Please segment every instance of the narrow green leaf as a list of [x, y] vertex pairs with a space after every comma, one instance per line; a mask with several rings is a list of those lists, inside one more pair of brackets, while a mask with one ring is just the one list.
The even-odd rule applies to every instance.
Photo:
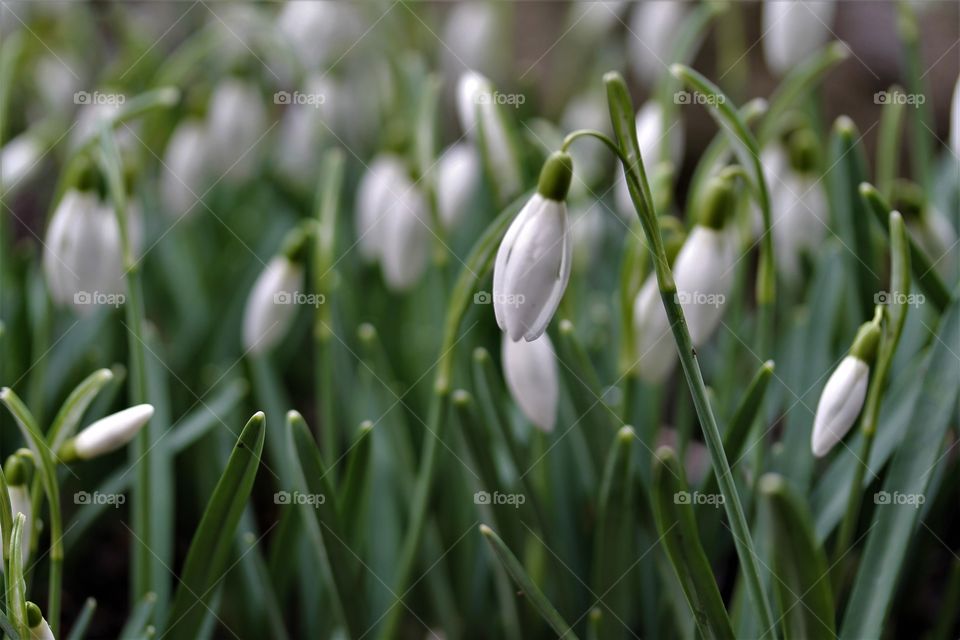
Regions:
[[[951, 302], [952, 296], [924, 252], [908, 232], [908, 240], [910, 251], [910, 262], [913, 275], [919, 286], [930, 298], [939, 311], [943, 312]], [[860, 184], [859, 189], [861, 197], [865, 199], [876, 220], [886, 232], [889, 230], [888, 223], [891, 207], [873, 185], [865, 182]]]
[[10, 540], [13, 523], [13, 517], [12, 506], [9, 493], [9, 487], [3, 469], [3, 461], [0, 461], [0, 535], [2, 535], [2, 546], [0, 546], [0, 550], [2, 550], [2, 557], [5, 565], [9, 561], [10, 553]]
[[26, 600], [26, 586], [23, 563], [22, 548], [26, 541], [23, 536], [23, 531], [26, 521], [26, 516], [22, 513], [18, 513], [13, 521], [10, 546], [11, 550], [9, 561], [5, 566], [5, 575], [7, 582], [7, 612], [10, 616], [19, 634], [23, 637], [30, 637], [27, 621]]
[[480, 524], [480, 532], [489, 544], [499, 561], [521, 589], [526, 600], [530, 602], [543, 618], [560, 637], [569, 640], [576, 640], [578, 637], [529, 576], [523, 566], [495, 532], [486, 525]]
[[[20, 635], [13, 623], [4, 612], [0, 612], [0, 629], [6, 636], [6, 640], [19, 640]], [[71, 636], [68, 640], [73, 640]]]
[[175, 637], [195, 637], [204, 620], [217, 583], [221, 580], [232, 544], [234, 532], [251, 493], [260, 462], [265, 436], [265, 416], [261, 411], [252, 416], [242, 431], [210, 499], [191, 542], [180, 577], [180, 582], [175, 593], [166, 632]]
[[[905, 101], [895, 100], [886, 100], [883, 105], [881, 113], [875, 163], [876, 182], [878, 190], [884, 197], [890, 199], [893, 195], [893, 187], [898, 171], [900, 134], [904, 111], [906, 107]], [[898, 85], [893, 85], [887, 90], [888, 94], [904, 94], [903, 90]]]
[[766, 474], [757, 484], [771, 515], [775, 551], [773, 555], [774, 589], [780, 608], [784, 637], [788, 640], [798, 639], [835, 638], [835, 614], [828, 567], [824, 550], [817, 542], [813, 531], [809, 512], [789, 488], [784, 477], [774, 474]]
[[374, 423], [370, 421], [364, 421], [359, 427], [354, 441], [348, 450], [346, 475], [340, 493], [342, 497], [340, 503], [341, 519], [345, 532], [349, 538], [353, 538], [352, 532], [358, 532], [362, 525], [361, 520], [368, 504], [370, 480], [370, 464], [372, 448], [372, 435]]
[[67, 640], [82, 640], [85, 638], [87, 631], [96, 609], [97, 602], [93, 597], [87, 598], [81, 611], [75, 620], [71, 628], [70, 634], [67, 636]]
[[151, 593], [147, 593], [134, 607], [127, 620], [119, 636], [120, 640], [133, 640], [142, 636], [151, 619], [156, 604], [157, 598], [155, 594]]
[[952, 348], [960, 342], [960, 305], [953, 303], [941, 321], [933, 347], [932, 358], [916, 403], [910, 431], [897, 449], [885, 478], [882, 490], [874, 495], [876, 507], [857, 576], [841, 628], [841, 638], [881, 637], [882, 632], [912, 535], [920, 517], [919, 501], [928, 499], [925, 493], [942, 448], [947, 429], [956, 416], [957, 393], [960, 388], [960, 371]]
[[730, 621], [711, 568], [700, 541], [690, 493], [684, 478], [684, 473], [672, 449], [660, 447], [655, 454], [653, 470], [653, 509], [661, 540], [681, 585], [689, 607], [702, 637], [730, 639], [734, 637]]
[[61, 445], [73, 435], [87, 408], [101, 390], [115, 378], [112, 370], [103, 368], [94, 372], [82, 381], [70, 394], [62, 405], [47, 434], [47, 440], [52, 451], [58, 451]]

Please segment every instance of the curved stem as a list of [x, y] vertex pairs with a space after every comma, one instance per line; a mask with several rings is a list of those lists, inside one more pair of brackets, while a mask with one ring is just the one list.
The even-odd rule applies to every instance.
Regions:
[[583, 137], [592, 137], [602, 142], [623, 162], [628, 162], [615, 142], [603, 133], [596, 130], [588, 129], [579, 129], [568, 134], [564, 139], [561, 147], [561, 151], [567, 151], [574, 141]]

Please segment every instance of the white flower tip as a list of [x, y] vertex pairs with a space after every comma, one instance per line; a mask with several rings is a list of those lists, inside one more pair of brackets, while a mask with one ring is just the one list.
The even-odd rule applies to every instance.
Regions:
[[110, 415], [95, 422], [82, 431], [73, 439], [72, 444], [73, 453], [80, 459], [89, 459], [113, 451], [127, 444], [144, 426], [154, 414], [154, 407], [149, 404], [140, 404]]

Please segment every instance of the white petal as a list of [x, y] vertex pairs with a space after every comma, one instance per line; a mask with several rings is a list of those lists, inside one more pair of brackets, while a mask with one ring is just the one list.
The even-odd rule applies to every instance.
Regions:
[[227, 79], [217, 86], [210, 100], [207, 118], [211, 167], [217, 177], [225, 175], [235, 179], [241, 179], [250, 175], [260, 154], [255, 147], [266, 130], [266, 113], [261, 94], [255, 85], [235, 79]]
[[853, 356], [848, 355], [842, 361], [826, 383], [817, 407], [812, 435], [812, 450], [815, 456], [823, 457], [845, 436], [856, 420], [863, 406], [868, 384], [869, 368], [865, 362]]
[[834, 0], [820, 1], [796, 0], [792, 1], [774, 0], [766, 0], [763, 4], [763, 46], [768, 68], [779, 76], [784, 74], [823, 45], [829, 34], [835, 11], [835, 4]]
[[644, 282], [634, 301], [633, 312], [634, 334], [636, 345], [637, 358], [636, 369], [638, 374], [643, 380], [653, 383], [662, 383], [674, 368], [677, 360], [677, 351], [668, 318], [663, 305], [655, 275], [651, 274]]
[[675, 261], [673, 270], [677, 288], [677, 294], [683, 310], [692, 342], [697, 347], [705, 343], [720, 322], [733, 284], [735, 254], [733, 234], [727, 230], [716, 230], [699, 225], [695, 225], [688, 236]]
[[425, 199], [417, 188], [407, 179], [395, 186], [397, 191], [391, 194], [393, 199], [384, 216], [383, 227], [381, 264], [385, 282], [393, 291], [404, 291], [415, 285], [424, 271], [428, 262], [432, 235], [429, 226], [430, 220]]
[[32, 502], [29, 485], [14, 485], [9, 487], [8, 492], [11, 504], [12, 515], [15, 519], [18, 513], [23, 513], [26, 519], [24, 523], [23, 530], [22, 560], [25, 568], [29, 560], [30, 550], [29, 542], [30, 536], [31, 514], [32, 510], [31, 506]]
[[809, 176], [800, 175], [791, 170], [786, 170], [782, 176], [778, 188], [771, 193], [771, 203], [773, 223], [772, 231], [777, 265], [781, 272], [789, 279], [794, 279], [800, 275], [800, 257], [802, 253], [815, 251], [825, 234], [828, 212], [826, 194], [822, 183]]
[[43, 150], [33, 136], [24, 133], [9, 141], [0, 151], [0, 188], [4, 193], [17, 186], [34, 172], [39, 165]]
[[525, 416], [542, 431], [551, 432], [555, 425], [559, 392], [556, 358], [552, 344], [548, 336], [544, 335], [531, 342], [520, 341], [516, 342], [504, 335], [502, 341], [502, 358], [506, 383], [511, 395]]
[[457, 87], [457, 110], [462, 132], [471, 139], [476, 139], [478, 134], [477, 129], [477, 120], [479, 97], [483, 92], [492, 93], [492, 85], [486, 77], [474, 71], [467, 71], [460, 76]]
[[627, 35], [628, 49], [632, 66], [638, 80], [645, 85], [650, 86], [667, 72], [667, 65], [673, 61], [670, 56], [678, 30], [685, 14], [684, 2], [648, 0], [637, 4], [632, 14]]
[[208, 161], [206, 153], [207, 143], [206, 132], [202, 122], [197, 120], [187, 120], [178, 125], [172, 135], [165, 152], [162, 170], [160, 189], [167, 213], [177, 218], [193, 210], [206, 189]]
[[140, 404], [110, 415], [95, 422], [79, 433], [74, 440], [74, 445], [77, 456], [82, 459], [89, 459], [116, 450], [130, 441], [150, 419], [154, 412], [153, 406], [146, 404]]
[[474, 147], [467, 143], [458, 143], [445, 150], [438, 162], [436, 183], [437, 203], [440, 219], [446, 229], [451, 230], [456, 228], [466, 213], [479, 185], [481, 172], [480, 159]]
[[382, 250], [384, 231], [384, 222], [387, 212], [395, 198], [405, 190], [404, 186], [408, 181], [404, 164], [399, 157], [391, 155], [380, 155], [370, 164], [358, 187], [356, 202], [355, 220], [358, 246], [361, 256], [368, 261], [373, 261], [379, 258]]
[[304, 279], [304, 270], [302, 266], [292, 262], [283, 255], [272, 258], [254, 284], [246, 303], [243, 321], [243, 332], [244, 348], [251, 353], [260, 353], [269, 349], [280, 341], [286, 333], [295, 318], [297, 308], [295, 294], [302, 291]]
[[510, 307], [516, 306], [512, 295], [508, 295], [505, 289], [508, 260], [512, 256], [516, 240], [524, 226], [529, 223], [533, 216], [534, 211], [540, 206], [542, 198], [536, 193], [516, 216], [507, 230], [499, 246], [495, 262], [493, 277], [493, 304], [498, 325], [502, 331], [507, 331], [506, 317]]
[[655, 100], [650, 100], [639, 109], [636, 116], [636, 122], [638, 141], [645, 166], [650, 167], [661, 161], [663, 141], [668, 138], [670, 145], [668, 159], [678, 168], [682, 159], [683, 143], [683, 129], [678, 119], [668, 124], [665, 120], [661, 105]]
[[55, 638], [46, 619], [42, 619], [38, 625], [30, 629], [30, 640], [55, 640]]
[[503, 59], [503, 52], [497, 44], [503, 27], [495, 3], [485, 2], [461, 2], [454, 5], [450, 10], [444, 26], [442, 42], [446, 43], [442, 49], [445, 60], [445, 68], [459, 70], [465, 66], [483, 72], [491, 72], [495, 70], [498, 59]]
[[489, 160], [490, 166], [500, 197], [505, 200], [510, 200], [521, 192], [523, 186], [521, 180], [522, 171], [514, 149], [509, 131], [504, 120], [503, 106], [488, 100], [478, 105], [478, 121], [481, 140]]

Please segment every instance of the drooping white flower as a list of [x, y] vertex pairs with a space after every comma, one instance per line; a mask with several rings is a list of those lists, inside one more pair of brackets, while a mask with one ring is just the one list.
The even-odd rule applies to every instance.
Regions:
[[656, 384], [663, 382], [673, 370], [677, 361], [677, 352], [670, 324], [664, 308], [655, 274], [650, 274], [644, 282], [634, 301], [633, 312], [633, 322], [637, 361], [635, 365], [635, 369], [640, 378], [648, 382]]
[[401, 190], [406, 177], [407, 171], [403, 162], [397, 155], [383, 154], [376, 157], [367, 168], [359, 183], [356, 200], [355, 220], [358, 248], [361, 256], [370, 263], [378, 260], [381, 254], [384, 216], [392, 201]]
[[117, 450], [132, 440], [154, 414], [154, 406], [147, 404], [141, 404], [123, 410], [100, 419], [91, 424], [65, 443], [60, 453], [61, 457], [67, 460], [77, 458], [87, 460]]
[[522, 169], [510, 130], [507, 126], [503, 94], [498, 93], [489, 79], [473, 71], [467, 71], [460, 77], [457, 90], [457, 105], [461, 126], [466, 135], [477, 142], [485, 161], [498, 195], [503, 200], [510, 200], [522, 191]]
[[[684, 132], [679, 119], [670, 123], [666, 122], [662, 107], [658, 101], [652, 100], [641, 106], [636, 115], [637, 138], [645, 166], [650, 167], [663, 160], [663, 141], [668, 140], [667, 158], [676, 168], [680, 166], [684, 145]], [[618, 163], [619, 180], [615, 187], [614, 194], [617, 211], [623, 219], [631, 221], [635, 219], [636, 215], [622, 167]]]
[[960, 163], [960, 78], [959, 76], [952, 97], [950, 118], [951, 124], [951, 136], [950, 140], [955, 162]]
[[787, 2], [782, 0], [765, 0], [763, 4], [763, 48], [768, 68], [778, 75], [783, 75], [791, 68], [813, 53], [824, 44], [830, 32], [836, 7], [834, 0], [796, 0]]
[[27, 602], [27, 619], [30, 636], [30, 640], [55, 640], [54, 636], [47, 621], [43, 617], [41, 612], [38, 606], [32, 602]]
[[445, 61], [445, 69], [455, 73], [462, 71], [464, 67], [484, 73], [494, 73], [505, 56], [501, 37], [505, 28], [500, 11], [494, 2], [462, 2], [454, 5], [448, 13], [444, 27], [442, 41], [447, 44], [442, 48]]
[[787, 279], [796, 279], [800, 274], [801, 257], [803, 253], [815, 251], [825, 234], [828, 211], [827, 197], [822, 182], [812, 174], [805, 174], [789, 170], [783, 174], [777, 187], [771, 191], [772, 232], [777, 266]]
[[361, 34], [363, 24], [356, 8], [349, 3], [331, 2], [319, 2], [312, 0], [288, 0], [278, 16], [276, 31], [278, 35], [292, 50], [302, 68], [309, 70], [319, 69], [331, 62], [333, 57], [339, 55], [354, 43]]
[[[94, 294], [117, 294], [125, 291], [125, 287], [120, 230], [112, 207], [102, 203], [96, 193], [71, 189], [64, 194], [50, 221], [44, 242], [43, 267], [51, 297], [55, 303], [62, 305], [73, 304], [78, 311], [88, 311], [93, 308], [90, 303]], [[135, 224], [131, 224], [131, 235], [133, 237]]]
[[437, 164], [436, 193], [440, 221], [448, 231], [458, 227], [473, 200], [480, 183], [481, 167], [480, 159], [474, 147], [468, 143], [456, 143], [443, 152]]
[[736, 260], [735, 237], [730, 229], [718, 229], [698, 224], [693, 227], [678, 254], [673, 268], [677, 289], [677, 296], [684, 313], [693, 345], [697, 347], [705, 343], [719, 324], [725, 310], [726, 300], [732, 290], [734, 271]]
[[670, 0], [646, 0], [637, 4], [632, 13], [627, 34], [627, 43], [630, 63], [637, 78], [642, 84], [649, 86], [655, 83], [657, 79], [667, 72], [669, 64], [674, 62], [671, 58], [671, 50], [674, 44], [678, 30], [686, 12], [683, 2], [677, 2]]
[[874, 359], [881, 334], [880, 323], [881, 317], [879, 314], [871, 321], [861, 325], [848, 354], [829, 378], [823, 390], [817, 406], [811, 438], [812, 453], [817, 457], [823, 457], [847, 434], [861, 412], [867, 392], [870, 369]]
[[[772, 209], [779, 196], [777, 192], [781, 189], [784, 176], [789, 169], [789, 160], [785, 150], [780, 144], [773, 144], [761, 150], [760, 161], [770, 199]], [[755, 202], [751, 201], [751, 208], [752, 214], [750, 231], [754, 238], [760, 238], [764, 231], [762, 212]], [[773, 221], [773, 210], [770, 220]]]
[[246, 351], [253, 354], [266, 352], [278, 343], [286, 335], [296, 315], [297, 307], [295, 296], [304, 288], [304, 268], [302, 264], [281, 253], [270, 260], [255, 282], [247, 299], [243, 319], [243, 343]]
[[27, 132], [19, 135], [8, 142], [0, 151], [0, 192], [5, 194], [21, 184], [26, 179], [30, 176], [39, 164], [43, 151], [42, 146], [35, 136]]
[[[286, 103], [279, 129], [279, 137], [276, 154], [278, 163], [283, 172], [303, 184], [316, 179], [316, 169], [324, 142], [333, 136], [342, 137], [346, 134], [340, 126], [342, 119], [337, 110], [345, 88], [331, 78], [319, 74], [306, 80], [303, 91], [295, 92], [277, 92], [274, 99]], [[354, 112], [351, 117], [360, 115]]]
[[406, 291], [418, 282], [428, 264], [432, 235], [430, 228], [430, 219], [426, 201], [422, 193], [407, 176], [403, 175], [401, 180], [395, 185], [395, 190], [389, 194], [388, 205], [383, 215], [380, 254], [381, 271], [388, 287], [395, 291]]
[[532, 341], [513, 341], [505, 334], [502, 340], [502, 360], [506, 385], [512, 397], [528, 420], [543, 432], [551, 432], [555, 426], [559, 394], [558, 373], [555, 353], [548, 335], [544, 334]]
[[524, 206], [507, 230], [498, 251], [494, 268], [493, 287], [493, 303], [498, 324], [511, 340], [535, 340], [543, 334], [558, 306], [569, 279], [571, 264], [571, 245], [565, 200], [572, 175], [572, 160], [568, 154], [558, 151], [549, 157], [542, 170], [538, 190]]
[[266, 113], [261, 94], [255, 85], [241, 80], [232, 78], [223, 81], [216, 87], [210, 100], [207, 116], [208, 145], [210, 168], [217, 179], [224, 176], [236, 181], [251, 175], [259, 155], [255, 148], [266, 130]]
[[198, 204], [208, 185], [207, 134], [203, 123], [198, 120], [183, 120], [175, 129], [168, 143], [164, 156], [160, 186], [160, 191], [167, 213], [178, 218], [192, 211]]

